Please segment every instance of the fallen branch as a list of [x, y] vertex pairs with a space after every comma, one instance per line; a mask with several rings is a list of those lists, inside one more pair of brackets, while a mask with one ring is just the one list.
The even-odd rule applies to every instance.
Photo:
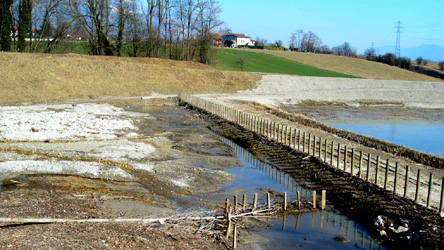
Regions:
[[42, 223], [40, 224], [49, 223], [63, 223], [67, 222], [82, 223], [118, 223], [122, 222], [135, 223], [153, 223], [157, 222], [163, 225], [167, 221], [195, 220], [218, 220], [224, 218], [221, 216], [214, 217], [185, 217], [173, 218], [169, 217], [161, 218], [127, 218], [105, 219], [77, 219], [55, 218], [0, 218], [0, 222], [7, 223]]

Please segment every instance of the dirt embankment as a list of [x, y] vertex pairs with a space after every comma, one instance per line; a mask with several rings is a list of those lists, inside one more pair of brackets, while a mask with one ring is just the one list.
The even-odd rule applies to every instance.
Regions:
[[233, 92], [253, 88], [262, 75], [242, 72], [226, 72], [213, 69], [207, 66], [193, 62], [179, 62], [168, 60], [141, 58], [126, 58], [67, 55], [27, 54], [0, 52], [0, 87], [2, 91], [0, 95], [0, 105], [8, 105], [56, 102], [77, 99], [84, 99], [111, 96], [145, 96], [153, 93], [168, 94], [177, 94], [180, 90], [192, 93], [208, 93]]

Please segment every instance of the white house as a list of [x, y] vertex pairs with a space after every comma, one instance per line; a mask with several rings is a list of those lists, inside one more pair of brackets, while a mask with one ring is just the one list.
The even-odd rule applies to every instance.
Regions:
[[235, 34], [231, 33], [226, 35], [223, 37], [223, 46], [226, 47], [236, 47], [244, 45], [245, 46], [254, 46], [254, 44], [250, 37], [240, 34]]

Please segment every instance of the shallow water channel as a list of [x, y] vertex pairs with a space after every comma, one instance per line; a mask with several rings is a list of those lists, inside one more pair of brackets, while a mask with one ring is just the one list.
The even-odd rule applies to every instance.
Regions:
[[444, 110], [440, 109], [416, 109], [401, 107], [358, 107], [327, 105], [296, 105], [294, 106], [286, 106], [285, 109], [291, 112], [300, 113], [332, 127], [372, 137], [410, 148], [422, 152], [443, 157], [444, 155]]
[[[362, 226], [336, 211], [331, 207], [326, 210], [318, 212], [267, 218], [262, 226], [246, 226], [251, 232], [258, 235], [261, 239], [257, 242], [251, 243], [243, 242], [240, 247], [247, 249], [350, 249], [388, 249], [380, 245], [380, 241], [372, 239], [367, 231]], [[269, 166], [258, 160], [251, 154], [240, 146], [225, 138], [220, 139], [234, 149], [239, 159], [245, 166], [228, 169], [227, 171], [235, 176], [234, 180], [220, 191], [241, 190], [240, 194], [246, 194], [251, 200], [255, 192], [259, 193], [258, 189], [265, 188], [273, 190], [281, 193], [287, 192], [290, 200], [296, 200], [296, 191], [300, 192], [302, 197], [311, 197], [311, 191], [303, 189], [289, 176]], [[339, 235], [346, 236], [350, 241], [345, 243], [339, 242], [334, 239]], [[265, 204], [265, 197], [259, 196], [259, 203]]]

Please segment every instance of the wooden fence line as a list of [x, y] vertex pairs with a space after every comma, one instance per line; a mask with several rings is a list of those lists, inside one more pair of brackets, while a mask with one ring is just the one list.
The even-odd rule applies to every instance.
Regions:
[[[413, 174], [410, 170], [410, 166], [400, 166], [399, 162], [394, 161], [388, 158], [383, 161], [379, 155], [373, 156], [368, 152], [360, 151], [358, 155], [355, 148], [341, 147], [341, 144], [332, 140], [329, 144], [327, 139], [325, 139], [325, 154], [322, 158], [322, 138], [318, 138], [307, 131], [292, 127], [246, 112], [203, 99], [192, 95], [180, 92], [179, 99], [191, 105], [236, 124], [276, 142], [293, 149], [315, 157], [333, 167], [340, 168], [354, 176], [375, 184], [387, 190], [392, 190], [395, 194], [402, 195], [407, 198], [412, 199], [419, 204], [424, 200], [422, 204], [439, 211], [443, 213], [444, 207], [444, 177], [441, 183], [441, 189], [437, 192], [433, 188], [433, 174], [429, 175], [428, 181], [421, 180], [421, 171], [416, 172], [416, 179], [411, 179]], [[440, 198], [438, 202], [432, 206], [432, 197], [435, 193]], [[415, 189], [412, 196], [411, 194], [410, 182], [415, 183]], [[405, 173], [404, 180], [400, 179], [399, 173]], [[379, 183], [380, 173], [385, 174], [381, 177], [383, 182]], [[404, 184], [402, 190], [397, 186]], [[363, 166], [367, 166], [365, 172]], [[292, 141], [292, 130], [293, 132], [293, 144]], [[358, 161], [358, 166], [354, 163]], [[427, 191], [422, 193], [422, 189]], [[374, 174], [370, 172], [374, 170]]]

